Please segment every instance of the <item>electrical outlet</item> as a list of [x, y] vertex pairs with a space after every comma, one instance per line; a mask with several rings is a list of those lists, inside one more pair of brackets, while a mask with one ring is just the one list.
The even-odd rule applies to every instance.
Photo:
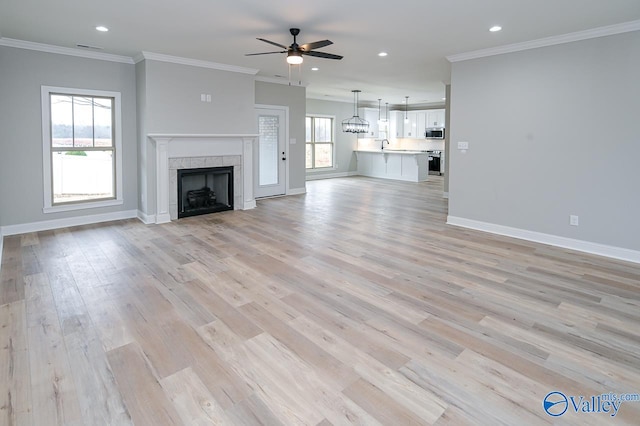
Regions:
[[469, 149], [469, 143], [465, 141], [459, 141], [457, 144], [457, 148], [460, 150], [465, 150]]
[[569, 220], [569, 224], [572, 226], [579, 226], [579, 217], [576, 215], [570, 215]]

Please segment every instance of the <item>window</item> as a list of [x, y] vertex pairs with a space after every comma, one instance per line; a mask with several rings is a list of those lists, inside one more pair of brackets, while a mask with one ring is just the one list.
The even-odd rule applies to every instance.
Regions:
[[334, 130], [333, 126], [334, 120], [332, 117], [318, 116], [307, 116], [305, 121], [306, 127], [306, 169], [311, 169], [330, 168], [334, 167]]
[[51, 87], [42, 86], [44, 190], [44, 212], [78, 209], [122, 204], [120, 105], [120, 93]]

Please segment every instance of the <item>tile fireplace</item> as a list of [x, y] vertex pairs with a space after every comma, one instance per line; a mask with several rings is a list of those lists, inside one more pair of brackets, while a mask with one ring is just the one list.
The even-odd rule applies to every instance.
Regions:
[[200, 169], [214, 167], [232, 167], [232, 200], [231, 204], [233, 209], [250, 209], [256, 206], [253, 190], [253, 146], [259, 135], [254, 134], [235, 134], [231, 135], [215, 134], [149, 134], [148, 138], [152, 141], [155, 151], [155, 185], [156, 189], [155, 200], [156, 210], [155, 215], [149, 215], [149, 222], [160, 223], [165, 223], [179, 218], [178, 209], [178, 169]]

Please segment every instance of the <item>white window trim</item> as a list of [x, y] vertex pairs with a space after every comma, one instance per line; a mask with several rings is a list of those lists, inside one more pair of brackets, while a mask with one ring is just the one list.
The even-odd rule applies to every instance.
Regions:
[[[41, 86], [42, 126], [43, 150], [44, 207], [43, 212], [48, 213], [79, 210], [119, 205], [124, 204], [122, 177], [122, 134], [121, 93], [117, 92], [71, 88], [65, 87]], [[84, 201], [73, 204], [52, 205], [52, 182], [51, 159], [51, 135], [50, 112], [50, 93], [104, 97], [114, 98], [115, 141], [116, 195], [115, 199], [96, 201]]]
[[[333, 156], [332, 161], [333, 167], [318, 168], [314, 168], [308, 169], [305, 166], [305, 170], [307, 174], [321, 173], [329, 171], [334, 171], [338, 169], [338, 165], [336, 164], [337, 158], [337, 152], [336, 129], [337, 126], [336, 121], [336, 116], [332, 115], [308, 113], [304, 116], [307, 117], [329, 118], [333, 119], [332, 134], [332, 138], [333, 150], [332, 154]], [[305, 147], [307, 142], [305, 141]]]

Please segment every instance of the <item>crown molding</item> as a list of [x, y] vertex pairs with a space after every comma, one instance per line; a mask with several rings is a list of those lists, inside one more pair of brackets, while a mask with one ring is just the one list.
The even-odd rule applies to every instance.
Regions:
[[258, 69], [249, 68], [200, 60], [174, 56], [144, 51], [134, 57], [135, 64], [143, 60], [152, 60], [192, 66], [233, 72], [254, 75], [258, 73]]
[[353, 99], [348, 99], [330, 96], [321, 95], [309, 94], [309, 92], [306, 96], [307, 99], [310, 99], [324, 101], [336, 102], [353, 104]]
[[307, 87], [308, 83], [304, 82], [299, 84], [297, 84], [289, 80], [281, 79], [283, 78], [268, 77], [256, 75], [255, 77], [255, 81], [278, 84], [289, 86], [302, 87]]
[[131, 57], [112, 54], [100, 52], [88, 51], [75, 48], [64, 47], [40, 43], [27, 41], [8, 38], [0, 38], [0, 46], [4, 46], [17, 48], [44, 52], [93, 59], [129, 64], [135, 64]]
[[640, 20], [601, 27], [583, 31], [576, 32], [529, 41], [490, 48], [447, 56], [446, 58], [450, 63], [497, 55], [562, 44], [578, 41], [602, 37], [640, 30]]

